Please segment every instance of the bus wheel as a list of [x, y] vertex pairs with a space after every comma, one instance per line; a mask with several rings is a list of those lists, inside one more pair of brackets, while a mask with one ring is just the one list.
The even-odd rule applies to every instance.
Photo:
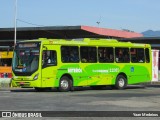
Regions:
[[116, 84], [115, 85], [116, 89], [122, 90], [123, 89], [127, 86], [127, 81], [126, 77], [125, 77], [122, 75], [118, 75], [116, 79]]
[[63, 76], [60, 80], [59, 87], [59, 91], [64, 92], [66, 92], [70, 90], [71, 88], [71, 81], [67, 76]]

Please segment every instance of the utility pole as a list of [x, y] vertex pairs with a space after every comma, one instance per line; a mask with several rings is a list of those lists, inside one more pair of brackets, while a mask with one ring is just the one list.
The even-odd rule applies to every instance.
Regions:
[[14, 22], [14, 48], [16, 44], [17, 32], [17, 0], [15, 0], [15, 9]]

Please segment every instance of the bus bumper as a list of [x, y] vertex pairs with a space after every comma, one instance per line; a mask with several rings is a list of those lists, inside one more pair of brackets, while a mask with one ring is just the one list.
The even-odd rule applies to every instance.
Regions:
[[27, 87], [25, 88], [32, 87], [41, 87], [41, 83], [40, 85], [39, 82], [37, 80], [33, 81], [20, 81], [14, 80], [12, 79], [11, 83], [12, 87], [25, 87], [23, 88]]

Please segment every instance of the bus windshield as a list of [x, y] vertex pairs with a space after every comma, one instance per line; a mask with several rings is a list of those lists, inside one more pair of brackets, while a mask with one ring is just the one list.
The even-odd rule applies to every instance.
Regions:
[[29, 47], [25, 48], [27, 47], [23, 48], [18, 49], [18, 48], [14, 50], [14, 53], [12, 66], [13, 72], [17, 75], [30, 75], [38, 69], [39, 57], [39, 48], [27, 48]]
[[14, 58], [13, 56], [14, 61], [12, 67], [13, 67], [13, 71], [16, 73], [22, 73], [27, 74], [28, 72], [28, 74], [32, 73], [38, 69], [39, 54], [39, 50], [36, 49], [32, 50], [20, 49], [22, 50], [15, 50], [14, 53]]

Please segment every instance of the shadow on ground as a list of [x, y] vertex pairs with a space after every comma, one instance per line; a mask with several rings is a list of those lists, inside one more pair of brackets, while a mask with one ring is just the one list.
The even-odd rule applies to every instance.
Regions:
[[[59, 92], [57, 88], [45, 89], [40, 90], [42, 91], [37, 91], [33, 88], [0, 88], [0, 91], [9, 90], [12, 92]], [[112, 88], [113, 87], [107, 86], [102, 88], [93, 89], [90, 87], [76, 87], [75, 86], [74, 91], [83, 91], [94, 90], [92, 91], [97, 90], [117, 90]], [[152, 87], [160, 88], [160, 85], [149, 85], [145, 86], [141, 85], [130, 85], [126, 87], [126, 91], [128, 89], [143, 89], [147, 88]]]

